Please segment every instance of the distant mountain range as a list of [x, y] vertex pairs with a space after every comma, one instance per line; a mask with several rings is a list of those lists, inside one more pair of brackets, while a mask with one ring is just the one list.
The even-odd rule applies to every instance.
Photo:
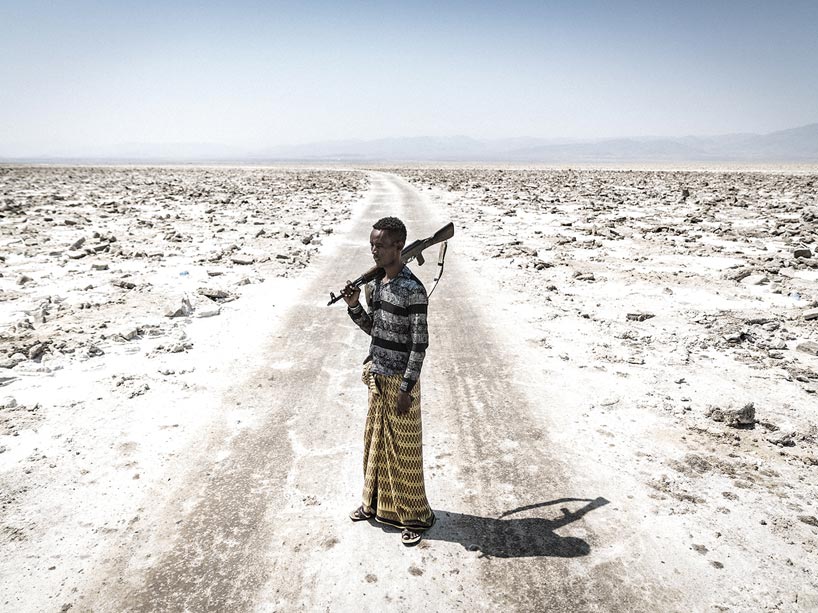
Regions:
[[74, 161], [167, 162], [221, 162], [254, 163], [285, 161], [330, 162], [485, 162], [554, 163], [679, 162], [781, 162], [818, 163], [818, 122], [801, 127], [764, 134], [732, 134], [713, 136], [615, 138], [601, 139], [561, 139], [517, 138], [481, 140], [463, 136], [435, 137], [389, 138], [373, 140], [343, 140], [274, 147], [256, 151], [247, 151], [225, 145], [205, 143], [186, 143], [164, 144], [134, 143], [69, 154], [54, 153], [35, 156], [0, 158], [7, 161], [69, 162]]

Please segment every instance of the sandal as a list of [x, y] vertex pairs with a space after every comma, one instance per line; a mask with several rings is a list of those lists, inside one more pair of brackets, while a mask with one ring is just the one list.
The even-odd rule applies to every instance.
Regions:
[[350, 519], [355, 522], [360, 521], [368, 520], [372, 518], [372, 514], [365, 511], [363, 505], [361, 505], [356, 509], [349, 514]]
[[412, 546], [418, 544], [422, 538], [422, 534], [407, 528], [402, 529], [401, 539], [402, 543], [406, 546]]

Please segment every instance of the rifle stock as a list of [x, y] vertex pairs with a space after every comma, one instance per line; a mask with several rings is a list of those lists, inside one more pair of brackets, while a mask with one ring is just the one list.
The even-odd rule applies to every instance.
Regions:
[[[452, 222], [449, 222], [432, 236], [425, 239], [419, 239], [414, 241], [403, 249], [401, 253], [401, 259], [404, 264], [407, 264], [413, 260], [417, 260], [418, 264], [422, 266], [425, 261], [422, 251], [434, 245], [448, 240], [454, 236], [454, 227]], [[359, 287], [369, 282], [374, 279], [383, 277], [385, 273], [382, 267], [373, 267], [351, 282], [352, 287]], [[328, 306], [333, 304], [342, 298], [341, 292], [337, 296], [334, 292], [330, 292], [330, 299]]]

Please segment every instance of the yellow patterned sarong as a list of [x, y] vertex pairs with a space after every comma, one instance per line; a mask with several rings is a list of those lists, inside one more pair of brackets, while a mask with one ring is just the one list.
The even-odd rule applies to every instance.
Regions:
[[369, 389], [369, 406], [365, 429], [363, 463], [364, 473], [363, 506], [374, 513], [376, 520], [401, 528], [411, 528], [417, 531], [426, 530], [433, 525], [435, 517], [426, 497], [423, 473], [422, 442], [422, 426], [420, 406], [420, 380], [416, 383], [411, 392], [412, 401], [409, 411], [401, 416], [396, 415], [397, 397], [402, 379], [402, 375], [383, 375], [370, 373], [371, 361], [365, 365], [362, 378]]

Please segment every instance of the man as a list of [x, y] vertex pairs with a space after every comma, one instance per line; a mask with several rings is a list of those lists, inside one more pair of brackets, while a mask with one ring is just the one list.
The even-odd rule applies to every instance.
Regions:
[[375, 519], [402, 529], [401, 541], [406, 545], [416, 545], [421, 539], [421, 533], [433, 525], [435, 518], [427, 500], [423, 475], [421, 414], [420, 409], [420, 373], [428, 342], [427, 321], [427, 294], [423, 285], [400, 259], [406, 239], [406, 229], [402, 221], [394, 217], [385, 217], [375, 223], [370, 235], [370, 247], [376, 266], [383, 269], [384, 276], [371, 282], [367, 287], [368, 312], [359, 303], [360, 289], [353, 287], [349, 281], [342, 294], [347, 304], [350, 317], [365, 332], [371, 336], [370, 352], [364, 366], [363, 381], [369, 388], [369, 405], [364, 438], [364, 484], [362, 505], [350, 514], [352, 521]]

